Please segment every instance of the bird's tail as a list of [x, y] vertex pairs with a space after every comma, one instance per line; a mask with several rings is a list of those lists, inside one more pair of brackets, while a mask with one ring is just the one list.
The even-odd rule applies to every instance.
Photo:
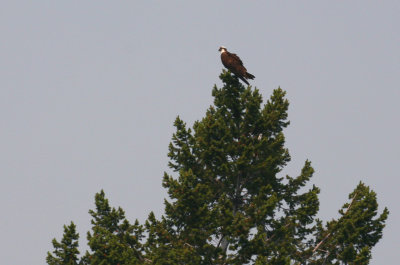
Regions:
[[238, 76], [242, 81], [248, 85], [249, 85], [249, 83], [244, 77]]
[[255, 77], [255, 76], [247, 72], [246, 73], [246, 78], [250, 79], [254, 79]]

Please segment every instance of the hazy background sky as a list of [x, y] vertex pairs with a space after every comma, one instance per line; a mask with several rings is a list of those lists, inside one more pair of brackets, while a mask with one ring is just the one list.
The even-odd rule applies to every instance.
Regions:
[[122, 206], [131, 222], [136, 218], [143, 222], [152, 209], [159, 217], [163, 210], [163, 198], [167, 196], [161, 185], [162, 172], [167, 171], [167, 154], [175, 117], [179, 115], [191, 126], [196, 119], [201, 119], [212, 102], [211, 91], [214, 84], [221, 85], [218, 76], [223, 68], [217, 50], [221, 44], [241, 57], [250, 73], [257, 77], [251, 83], [261, 91], [265, 100], [278, 85], [286, 90], [290, 103], [289, 118], [292, 125], [285, 131], [292, 161], [283, 172], [294, 176], [298, 174], [305, 160], [310, 158], [316, 171], [312, 182], [321, 188], [321, 210], [319, 216], [325, 220], [338, 216], [337, 211], [360, 180], [377, 192], [380, 208], [387, 206], [391, 212], [382, 239], [373, 251], [372, 265], [398, 264], [400, 240], [399, 186], [400, 132], [400, 1], [104, 1], [47, 1], [2, 1], [0, 9], [0, 243], [0, 264], [20, 265], [45, 263], [46, 252], [52, 249], [51, 238], [61, 239], [63, 225], [73, 220], [76, 224], [81, 237], [80, 246], [86, 246], [86, 233], [90, 228], [89, 209], [94, 208], [94, 194], [104, 188], [112, 206]]

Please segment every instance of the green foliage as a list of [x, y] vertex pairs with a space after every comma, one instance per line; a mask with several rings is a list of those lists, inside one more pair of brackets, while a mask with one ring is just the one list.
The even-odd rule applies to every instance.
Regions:
[[104, 191], [96, 194], [95, 199], [96, 210], [90, 210], [89, 212], [92, 217], [92, 232], [88, 232], [87, 236], [88, 242], [91, 252], [86, 253], [86, 258], [88, 264], [99, 265], [112, 265], [123, 264], [130, 265], [141, 264], [142, 256], [142, 246], [140, 242], [143, 236], [143, 229], [137, 221], [132, 225], [126, 220], [124, 212], [121, 208], [116, 209], [111, 207], [105, 197]]
[[54, 248], [53, 252], [54, 256], [49, 252], [46, 259], [48, 265], [75, 265], [77, 264], [79, 252], [78, 249], [79, 244], [78, 243], [79, 235], [76, 231], [76, 226], [72, 221], [69, 226], [64, 225], [64, 233], [61, 242], [59, 242], [55, 239], [53, 239], [52, 244]]
[[[289, 103], [282, 88], [275, 89], [264, 105], [258, 89], [243, 86], [236, 77], [225, 71], [220, 76], [223, 83], [223, 88], [213, 87], [214, 104], [206, 111], [206, 116], [189, 127], [178, 116], [175, 121], [176, 131], [169, 146], [169, 166], [175, 173], [164, 175], [162, 185], [168, 191], [169, 199], [165, 201], [165, 214], [158, 220], [152, 212], [143, 226], [136, 221], [133, 226], [126, 220], [123, 210], [110, 207], [103, 191], [95, 196], [96, 209], [89, 212], [92, 217], [92, 230], [87, 236], [90, 249], [80, 260], [81, 264], [153, 264], [157, 265], [254, 264], [286, 265], [293, 264], [368, 264], [371, 257], [371, 248], [380, 240], [388, 213], [387, 208], [378, 216], [376, 194], [361, 182], [349, 196], [351, 200], [340, 209], [341, 218], [324, 223], [315, 217], [319, 209], [318, 188], [309, 183], [315, 171], [307, 160], [298, 176], [279, 176], [282, 170], [290, 160], [289, 152], [285, 146], [284, 130], [289, 124], [287, 112]], [[53, 258], [49, 253], [48, 264], [69, 264]], [[60, 257], [58, 250], [65, 247], [53, 243], [56, 256]]]
[[382, 237], [382, 231], [389, 213], [386, 207], [378, 217], [378, 206], [375, 192], [371, 191], [369, 187], [360, 182], [354, 191], [349, 194], [350, 203], [346, 203], [339, 212], [341, 216], [338, 220], [334, 219], [326, 224], [325, 228], [319, 230], [319, 234], [317, 238], [320, 240], [328, 234], [330, 234], [329, 238], [321, 246], [325, 253], [328, 253], [325, 258], [329, 264], [352, 264], [357, 265], [368, 264], [371, 257], [371, 249]]

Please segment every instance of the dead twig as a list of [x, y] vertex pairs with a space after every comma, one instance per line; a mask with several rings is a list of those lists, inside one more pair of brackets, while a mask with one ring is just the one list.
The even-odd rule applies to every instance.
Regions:
[[[318, 251], [321, 246], [332, 234], [332, 232], [330, 232], [320, 241], [312, 251], [312, 256], [311, 254], [310, 259], [314, 254], [317, 250]], [[339, 219], [338, 224], [340, 220], [341, 219], [346, 216], [356, 198], [358, 194], [357, 192], [356, 192], [350, 204], [343, 215], [341, 215], [343, 216]], [[327, 257], [326, 257], [324, 261], [324, 265], [325, 264]], [[300, 262], [295, 265], [299, 265], [302, 263]], [[330, 252], [328, 251], [323, 251], [328, 253]]]
[[[314, 248], [312, 252], [315, 253], [326, 239], [327, 239], [331, 236], [332, 232], [331, 232], [327, 234], [323, 240], [319, 242], [315, 248]], [[348, 212], [353, 204], [353, 202], [354, 202], [357, 195], [357, 193], [356, 193], [353, 198], [348, 208], [347, 208], [345, 212], [341, 218], [343, 218]]]

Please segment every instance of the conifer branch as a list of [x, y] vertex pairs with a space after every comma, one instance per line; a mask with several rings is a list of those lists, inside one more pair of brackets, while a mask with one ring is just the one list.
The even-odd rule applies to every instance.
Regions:
[[[275, 237], [276, 233], [275, 233], [268, 238], [266, 236], [266, 238], [264, 242], [266, 243], [271, 240]], [[288, 223], [283, 227], [285, 228], [289, 227], [290, 223]]]
[[[325, 236], [323, 240], [321, 240], [313, 250], [312, 252], [315, 253], [326, 239], [327, 239], [331, 236], [332, 232], [329, 233]], [[348, 212], [353, 204], [353, 202], [354, 202], [357, 195], [357, 193], [356, 193], [353, 198], [349, 206], [346, 210], [342, 217], [339, 219], [341, 219], [345, 216], [346, 216]]]
[[[312, 254], [310, 258], [307, 259], [309, 259], [314, 255], [316, 251], [318, 251], [321, 246], [332, 234], [332, 232], [330, 232], [320, 241], [312, 251]], [[343, 216], [339, 219], [338, 224], [340, 220], [341, 219], [346, 216], [356, 198], [358, 194], [357, 192], [356, 192], [350, 204], [343, 215], [341, 215]], [[295, 265], [301, 265], [301, 262], [299, 262]], [[322, 252], [331, 253], [328, 251], [324, 251]]]
[[192, 248], [196, 248], [194, 246], [186, 242], [183, 244], [186, 245]]

